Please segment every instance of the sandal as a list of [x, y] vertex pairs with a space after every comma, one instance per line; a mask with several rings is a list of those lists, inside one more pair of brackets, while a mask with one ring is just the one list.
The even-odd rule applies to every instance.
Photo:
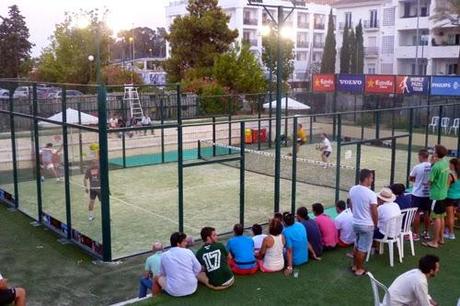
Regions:
[[367, 272], [369, 272], [365, 269], [362, 270], [365, 271], [360, 274], [356, 273], [356, 272], [355, 270], [354, 275], [358, 277], [367, 275]]
[[422, 245], [423, 246], [437, 249], [438, 248], [440, 247], [438, 246], [436, 246], [429, 242], [423, 242]]

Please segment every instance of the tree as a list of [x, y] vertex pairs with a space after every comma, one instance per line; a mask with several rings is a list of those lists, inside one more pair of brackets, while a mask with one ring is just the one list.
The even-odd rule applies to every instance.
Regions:
[[[450, 25], [454, 25], [456, 29], [456, 32], [460, 31], [460, 25], [459, 21], [458, 16], [460, 16], [460, 0], [445, 0], [443, 1], [436, 1], [436, 6], [434, 10], [434, 14], [429, 18], [432, 20], [439, 23], [438, 27], [446, 26], [446, 23]], [[457, 60], [457, 67], [456, 74], [460, 76], [460, 48]]]
[[8, 17], [4, 17], [0, 16], [2, 22], [0, 25], [0, 77], [9, 78], [14, 78], [26, 75], [28, 71], [30, 61], [30, 51], [33, 45], [29, 40], [29, 30], [26, 24], [24, 16], [21, 15], [17, 5], [9, 6]]
[[334, 30], [334, 22], [333, 18], [332, 9], [330, 11], [328, 23], [328, 29], [325, 41], [324, 53], [323, 53], [321, 65], [321, 73], [335, 73], [336, 51], [336, 44]]
[[118, 39], [111, 46], [111, 59], [131, 59], [132, 55], [132, 46], [129, 40], [132, 36], [134, 45], [134, 58], [153, 57], [166, 57], [166, 32], [165, 28], [157, 28], [156, 30], [146, 27], [138, 27], [133, 29], [121, 31], [117, 35]]
[[127, 84], [132, 83], [136, 85], [142, 85], [143, 81], [138, 74], [131, 71], [118, 66], [111, 65], [104, 67], [103, 72], [105, 84], [110, 85], [116, 85]]
[[168, 75], [169, 82], [177, 82], [183, 79], [187, 70], [192, 68], [197, 73], [209, 77], [216, 55], [228, 51], [232, 42], [238, 37], [238, 30], [229, 30], [228, 23], [230, 19], [218, 4], [218, 0], [190, 0], [187, 7], [188, 15], [175, 18], [170, 28], [170, 32], [166, 38], [169, 41], [171, 50], [171, 57], [165, 62], [164, 67]]
[[[104, 22], [101, 21], [98, 10], [82, 11], [78, 14], [70, 14], [66, 13], [64, 22], [56, 26], [54, 33], [51, 39], [51, 44], [42, 53], [40, 57], [36, 75], [37, 79], [41, 81], [84, 84], [96, 81], [96, 60], [92, 61], [88, 59], [91, 54], [96, 58], [97, 50], [97, 43], [99, 40], [100, 48], [99, 56], [101, 68], [107, 65], [109, 61], [109, 54], [108, 47], [112, 40], [110, 37], [111, 32]], [[78, 28], [74, 26], [74, 19], [84, 17], [88, 18], [91, 24], [84, 28]]]
[[362, 74], [364, 69], [364, 49], [363, 34], [363, 30], [361, 20], [360, 20], [355, 30], [355, 38], [353, 42], [353, 47], [354, 45], [352, 56], [351, 63], [351, 72], [354, 73], [358, 74]]
[[344, 30], [343, 29], [342, 47], [340, 51], [340, 73], [350, 73], [350, 54], [351, 56], [350, 50], [350, 46], [351, 48], [349, 37], [350, 39], [350, 35], [353, 35], [352, 32], [350, 34], [348, 24], [346, 24]]
[[356, 44], [356, 38], [355, 33], [353, 28], [351, 28], [349, 33], [348, 44], [349, 42], [350, 61], [350, 73], [356, 73], [357, 61], [357, 56], [356, 49], [357, 51]]
[[[262, 42], [263, 47], [264, 51], [262, 55], [262, 61], [265, 67], [271, 72], [273, 77], [273, 81], [277, 80], [276, 79], [277, 66], [277, 47], [278, 43], [277, 32], [271, 30], [270, 35], [263, 37]], [[293, 72], [294, 68], [293, 59], [294, 61], [294, 53], [293, 51], [294, 45], [293, 41], [287, 38], [280, 37], [280, 49], [282, 65], [282, 80], [286, 85], [289, 78]]]
[[228, 52], [217, 56], [213, 67], [212, 76], [219, 84], [230, 89], [233, 93], [260, 93], [266, 88], [266, 81], [261, 67], [257, 59], [251, 51], [248, 45], [244, 44], [242, 48], [237, 47]]

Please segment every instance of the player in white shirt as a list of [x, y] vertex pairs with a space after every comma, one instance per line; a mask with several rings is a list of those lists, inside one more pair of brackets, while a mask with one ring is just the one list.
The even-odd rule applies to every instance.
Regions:
[[345, 201], [338, 201], [336, 204], [336, 210], [338, 214], [334, 221], [336, 229], [337, 229], [339, 238], [338, 245], [341, 247], [347, 247], [351, 246], [354, 242], [356, 238], [355, 234], [353, 230], [353, 214], [350, 208], [346, 208]]
[[[58, 168], [60, 161], [59, 153], [62, 149], [62, 146], [57, 150], [53, 148], [53, 144], [51, 143], [47, 143], [45, 147], [40, 150], [40, 160], [41, 168], [46, 171], [50, 173], [55, 177], [57, 181], [61, 181], [61, 179], [58, 173]], [[42, 175], [40, 180], [44, 181], [44, 176]]]
[[[426, 306], [438, 305], [438, 303], [432, 299], [428, 292], [428, 280], [436, 276], [439, 271], [440, 264], [439, 263], [439, 257], [432, 255], [426, 255], [419, 260], [418, 268], [408, 271], [397, 277], [388, 289], [389, 297], [386, 294], [384, 299], [385, 305], [398, 306], [405, 306], [409, 305]], [[388, 298], [391, 300], [388, 304]]]
[[324, 163], [328, 163], [328, 159], [332, 152], [332, 146], [328, 138], [326, 133], [322, 133], [321, 136], [321, 142], [319, 146], [319, 149], [321, 153], [321, 158]]
[[409, 181], [413, 182], [412, 197], [412, 207], [417, 207], [418, 209], [414, 222], [414, 240], [420, 240], [419, 235], [420, 215], [424, 214], [424, 238], [429, 240], [430, 215], [431, 209], [430, 190], [429, 181], [431, 169], [431, 164], [429, 161], [429, 152], [425, 149], [421, 149], [418, 153], [419, 164], [414, 167], [410, 173], [409, 177]]

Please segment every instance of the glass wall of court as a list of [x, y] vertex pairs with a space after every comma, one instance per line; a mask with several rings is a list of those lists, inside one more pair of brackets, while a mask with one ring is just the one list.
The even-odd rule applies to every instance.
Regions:
[[[138, 88], [140, 103], [144, 113], [151, 117], [152, 125], [129, 125], [133, 107], [123, 94], [124, 88], [71, 85], [61, 86], [63, 93], [76, 89], [85, 95], [75, 97], [64, 94], [59, 98], [41, 98], [34, 83], [4, 82], [0, 83], [1, 88], [11, 88], [10, 98], [1, 100], [0, 117], [2, 152], [0, 164], [2, 199], [36, 221], [95, 256], [105, 260], [113, 260], [149, 251], [152, 241], [159, 240], [167, 245], [171, 232], [181, 230], [198, 239], [201, 226], [214, 226], [219, 233], [229, 233], [233, 224], [241, 222], [248, 228], [254, 223], [266, 223], [275, 210], [275, 175], [280, 176], [280, 194], [279, 211], [289, 211], [318, 202], [323, 203], [330, 213], [334, 215], [334, 204], [338, 199], [345, 200], [349, 188], [356, 183], [358, 170], [366, 167], [376, 171], [376, 190], [395, 182], [407, 183], [408, 170], [416, 163], [418, 150], [439, 143], [446, 145], [452, 156], [458, 155], [459, 134], [453, 122], [460, 117], [460, 101], [455, 97], [421, 95], [406, 97], [400, 95], [337, 93], [291, 93], [282, 97], [280, 174], [275, 173], [275, 103], [271, 103], [270, 94], [201, 97], [181, 92], [178, 86]], [[90, 221], [88, 210], [89, 195], [84, 188], [85, 172], [95, 160], [101, 169], [102, 197], [95, 201], [94, 220]], [[59, 153], [55, 165], [58, 176], [44, 166], [40, 159], [40, 152], [50, 142]], [[333, 151], [326, 163], [321, 162], [319, 147], [322, 132], [332, 141]], [[297, 152], [294, 146], [300, 124], [309, 137]], [[312, 107], [307, 111], [291, 109], [289, 97]], [[13, 90], [18, 86], [31, 88], [29, 97], [16, 97]], [[435, 117], [451, 119], [447, 126], [441, 119], [434, 123]], [[118, 126], [110, 126], [110, 118], [118, 118]]]

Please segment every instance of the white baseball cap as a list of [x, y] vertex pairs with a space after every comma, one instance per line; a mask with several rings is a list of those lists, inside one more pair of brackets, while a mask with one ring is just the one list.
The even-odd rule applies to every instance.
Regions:
[[0, 280], [4, 279], [3, 278], [1, 274], [0, 275]]

